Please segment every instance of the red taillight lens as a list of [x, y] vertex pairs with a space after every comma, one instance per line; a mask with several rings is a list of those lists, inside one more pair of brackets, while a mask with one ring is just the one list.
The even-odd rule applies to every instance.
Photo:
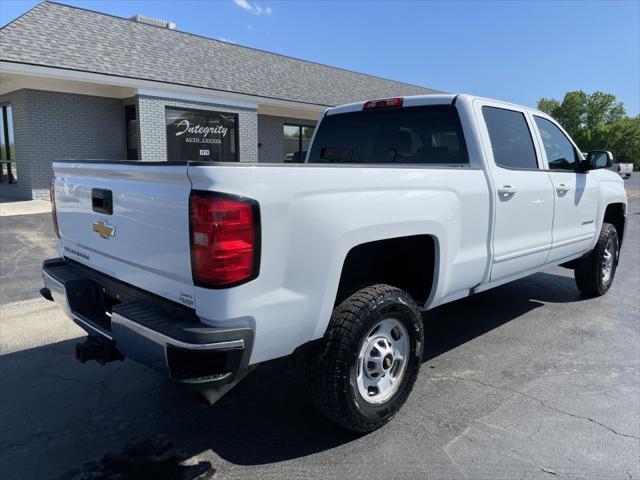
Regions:
[[259, 263], [259, 209], [256, 201], [232, 196], [208, 192], [192, 192], [190, 199], [191, 256], [194, 282], [199, 286], [216, 288], [233, 286], [251, 280], [257, 276]]
[[55, 176], [50, 183], [50, 197], [52, 212], [52, 219], [54, 231], [57, 237], [60, 238], [60, 233], [57, 218], [56, 204], [55, 193]]
[[389, 98], [369, 101], [364, 104], [363, 110], [365, 110], [394, 107], [402, 107], [403, 103], [403, 97], [397, 97], [395, 98]]

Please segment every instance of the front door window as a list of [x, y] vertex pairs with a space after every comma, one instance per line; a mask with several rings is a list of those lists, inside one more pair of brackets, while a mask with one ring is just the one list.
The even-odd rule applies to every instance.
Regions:
[[550, 170], [559, 170], [576, 171], [577, 153], [571, 142], [558, 127], [548, 120], [542, 117], [534, 116], [535, 121], [542, 139]]

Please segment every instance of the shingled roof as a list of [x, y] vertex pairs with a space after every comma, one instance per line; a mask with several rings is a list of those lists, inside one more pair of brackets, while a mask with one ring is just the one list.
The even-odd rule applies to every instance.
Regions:
[[0, 61], [52, 67], [183, 85], [318, 105], [331, 106], [369, 98], [440, 93], [435, 90], [314, 63], [183, 32], [147, 25], [123, 18], [47, 1], [40, 4], [0, 30]]

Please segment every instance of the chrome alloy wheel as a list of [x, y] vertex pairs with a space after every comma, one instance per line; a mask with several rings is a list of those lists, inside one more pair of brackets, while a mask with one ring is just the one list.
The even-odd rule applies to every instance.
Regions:
[[388, 318], [380, 321], [369, 331], [364, 340], [358, 356], [357, 385], [359, 392], [363, 399], [372, 404], [379, 404], [386, 401], [396, 393], [402, 381], [407, 366], [407, 362], [410, 350], [410, 339], [406, 328], [403, 323], [395, 319]]
[[606, 244], [603, 254], [601, 269], [602, 280], [604, 284], [608, 283], [611, 277], [614, 262], [615, 258], [615, 249], [613, 239], [609, 238]]

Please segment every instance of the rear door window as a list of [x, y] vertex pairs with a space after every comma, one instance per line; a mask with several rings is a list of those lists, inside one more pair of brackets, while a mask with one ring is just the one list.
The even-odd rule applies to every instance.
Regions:
[[482, 109], [484, 119], [488, 130], [495, 163], [499, 166], [511, 169], [538, 169], [537, 159], [531, 133], [523, 113], [507, 109], [485, 106]]
[[308, 163], [386, 164], [468, 164], [469, 160], [460, 122], [456, 108], [450, 105], [438, 105], [370, 110], [329, 115], [323, 119], [316, 133], [308, 159]]

